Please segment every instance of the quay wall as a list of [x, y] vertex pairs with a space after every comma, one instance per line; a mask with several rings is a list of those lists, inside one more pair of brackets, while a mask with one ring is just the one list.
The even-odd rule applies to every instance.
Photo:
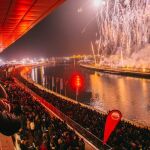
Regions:
[[83, 68], [95, 71], [106, 73], [120, 75], [124, 76], [128, 76], [132, 77], [141, 78], [150, 79], [150, 72], [145, 72], [135, 71], [127, 70], [117, 69], [113, 68], [115, 69], [110, 68], [98, 67], [93, 65], [81, 64], [80, 63], [80, 67], [84, 67]]

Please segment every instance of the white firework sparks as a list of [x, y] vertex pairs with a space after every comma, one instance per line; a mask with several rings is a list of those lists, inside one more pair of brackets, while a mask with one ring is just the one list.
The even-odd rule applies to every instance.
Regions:
[[97, 45], [97, 51], [98, 55], [109, 55], [114, 54], [119, 50], [121, 54], [123, 54], [124, 59], [125, 58], [131, 56], [132, 53], [136, 52], [150, 44], [150, 0], [105, 0], [105, 3], [103, 3], [103, 6], [99, 5], [102, 0], [96, 1], [98, 7], [96, 16], [97, 20], [98, 28], [99, 32], [98, 33], [98, 37], [97, 41], [99, 42]]

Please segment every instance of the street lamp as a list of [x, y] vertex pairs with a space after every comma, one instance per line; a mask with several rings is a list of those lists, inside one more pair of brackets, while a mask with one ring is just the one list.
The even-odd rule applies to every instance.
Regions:
[[76, 96], [76, 102], [78, 99], [79, 91], [83, 85], [83, 79], [81, 75], [77, 73], [73, 75], [71, 79], [71, 83], [74, 90], [75, 90]]
[[67, 87], [68, 81], [65, 81], [65, 96], [67, 96]]
[[76, 78], [76, 100], [77, 102], [79, 91], [80, 86], [81, 88], [81, 79], [79, 75], [77, 75]]

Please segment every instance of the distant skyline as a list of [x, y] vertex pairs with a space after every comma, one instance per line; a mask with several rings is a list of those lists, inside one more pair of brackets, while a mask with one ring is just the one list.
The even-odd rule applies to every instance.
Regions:
[[28, 57], [30, 58], [34, 57], [38, 58], [42, 57], [63, 56], [69, 56], [75, 54], [91, 54], [92, 52], [91, 51], [90, 42], [96, 40], [96, 34], [97, 28], [96, 21], [95, 17], [96, 11], [91, 5], [90, 6], [91, 2], [90, 0], [67, 0], [67, 1], [55, 10], [48, 16], [33, 28], [26, 34], [21, 38], [9, 47], [8, 48], [4, 50], [4, 52], [0, 54], [0, 58], [7, 59], [12, 59]]

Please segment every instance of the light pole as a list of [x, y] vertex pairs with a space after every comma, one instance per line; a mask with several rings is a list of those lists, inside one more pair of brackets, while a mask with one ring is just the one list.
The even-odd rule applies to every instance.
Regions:
[[78, 97], [79, 91], [78, 87], [76, 87], [76, 101], [78, 101]]
[[56, 78], [56, 93], [58, 93], [58, 86], [57, 88], [59, 79], [57, 76]]
[[67, 96], [67, 87], [68, 81], [65, 81], [65, 96]]
[[72, 87], [74, 91], [75, 100], [78, 101], [79, 93], [79, 92], [83, 86], [84, 81], [82, 75], [78, 73], [74, 73], [71, 77], [71, 78], [70, 82]]
[[76, 102], [78, 100], [79, 90], [79, 89], [81, 86], [81, 77], [78, 75], [77, 74], [75, 78], [75, 82], [76, 94]]

